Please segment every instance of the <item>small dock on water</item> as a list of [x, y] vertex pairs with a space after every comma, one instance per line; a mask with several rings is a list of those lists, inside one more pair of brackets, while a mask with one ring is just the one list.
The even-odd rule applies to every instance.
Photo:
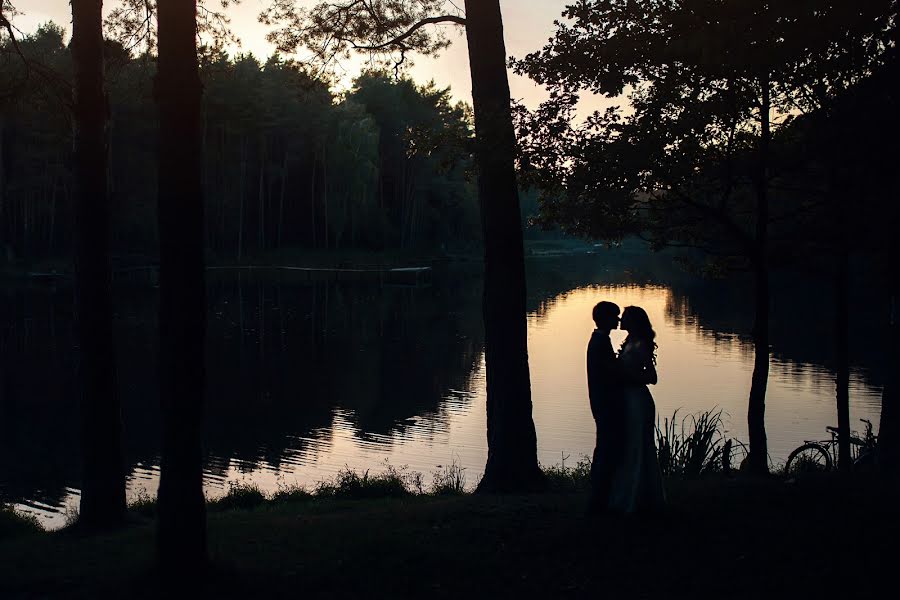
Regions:
[[416, 287], [431, 283], [432, 267], [368, 267], [336, 268], [280, 266], [224, 266], [208, 267], [206, 271], [276, 271], [289, 273], [298, 278], [309, 281], [366, 281], [392, 285], [400, 285]]
[[[236, 265], [232, 266], [212, 266], [205, 268], [209, 272], [240, 271], [259, 272], [273, 271], [289, 273], [297, 279], [309, 281], [363, 281], [391, 285], [416, 287], [431, 284], [432, 267], [368, 267], [338, 268], [255, 265]], [[113, 268], [113, 281], [137, 284], [143, 283], [158, 284], [159, 276], [159, 265], [138, 266]], [[73, 277], [72, 273], [42, 272], [29, 272], [27, 277], [35, 279], [65, 279]]]

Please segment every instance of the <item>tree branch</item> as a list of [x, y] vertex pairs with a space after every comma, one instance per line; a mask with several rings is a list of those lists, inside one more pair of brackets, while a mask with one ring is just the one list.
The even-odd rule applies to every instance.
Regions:
[[365, 51], [376, 51], [385, 49], [394, 46], [402, 46], [402, 43], [420, 29], [425, 26], [446, 23], [452, 23], [464, 26], [466, 25], [466, 19], [462, 17], [451, 15], [443, 15], [441, 16], [431, 17], [420, 20], [404, 33], [392, 39], [380, 44], [365, 46], [358, 45], [349, 39], [339, 38], [342, 41], [349, 43], [354, 50]]

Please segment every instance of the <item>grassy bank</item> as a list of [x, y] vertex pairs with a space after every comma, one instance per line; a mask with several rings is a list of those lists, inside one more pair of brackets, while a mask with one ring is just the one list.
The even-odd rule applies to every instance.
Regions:
[[[895, 561], [897, 491], [876, 480], [819, 476], [788, 483], [778, 478], [762, 481], [719, 477], [669, 483], [669, 512], [656, 518], [586, 517], [584, 491], [556, 491], [537, 495], [502, 497], [428, 494], [358, 500], [339, 494], [247, 503], [248, 508], [209, 511], [209, 545], [213, 563], [204, 581], [206, 595], [233, 597], [376, 598], [399, 597], [507, 597], [518, 595], [556, 597], [649, 597], [653, 596], [746, 597], [831, 593], [841, 584], [869, 587], [886, 576]], [[85, 537], [73, 532], [20, 534], [0, 542], [0, 597], [58, 596], [97, 597], [101, 595], [148, 597], [159, 594], [152, 566], [153, 520], [137, 516], [131, 527], [113, 534]]]

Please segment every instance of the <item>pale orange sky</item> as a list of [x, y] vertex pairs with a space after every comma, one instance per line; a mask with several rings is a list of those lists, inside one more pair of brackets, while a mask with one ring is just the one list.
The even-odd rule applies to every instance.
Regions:
[[[561, 16], [562, 9], [573, 0], [501, 0], [504, 19], [507, 54], [520, 57], [543, 46], [553, 32], [553, 21]], [[417, 57], [410, 73], [417, 81], [425, 82], [432, 79], [441, 86], [451, 86], [455, 97], [471, 103], [471, 89], [465, 40], [460, 27], [456, 34], [451, 27], [448, 31], [454, 44], [436, 59]], [[242, 42], [241, 50], [265, 57], [271, 54], [274, 48], [264, 40], [268, 29], [257, 21], [257, 15], [269, 0], [243, 0], [240, 4], [229, 9], [233, 30]], [[38, 24], [52, 20], [70, 30], [71, 13], [68, 0], [15, 0], [15, 5], [24, 15], [18, 18], [16, 23], [20, 29], [26, 32], [34, 31]], [[547, 94], [530, 80], [510, 74], [511, 95], [533, 108]], [[583, 98], [582, 109], [592, 110], [607, 106], [612, 102], [601, 98]], [[355, 76], [354, 67], [348, 65], [347, 80]], [[318, 0], [300, 0], [306, 4], [313, 5]], [[104, 5], [111, 8], [115, 3], [107, 0]]]

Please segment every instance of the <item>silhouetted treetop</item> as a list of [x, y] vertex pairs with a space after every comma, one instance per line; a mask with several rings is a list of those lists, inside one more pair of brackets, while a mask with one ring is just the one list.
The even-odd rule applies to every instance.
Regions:
[[[119, 0], [117, 4], [106, 17], [104, 24], [106, 35], [121, 42], [127, 50], [155, 54], [157, 49], [157, 0]], [[198, 42], [218, 48], [228, 43], [240, 44], [230, 27], [230, 19], [225, 12], [232, 5], [239, 4], [241, 0], [197, 0], [197, 28]]]
[[295, 0], [272, 0], [271, 4], [260, 16], [260, 22], [276, 28], [266, 38], [284, 52], [295, 52], [302, 47], [312, 51], [316, 61], [321, 64], [328, 64], [336, 59], [347, 58], [354, 52], [366, 53], [374, 60], [384, 63], [392, 62], [398, 69], [404, 63], [408, 51], [432, 56], [450, 45], [443, 28], [433, 26], [444, 24], [465, 25], [463, 10], [450, 0], [345, 0], [337, 2], [321, 2], [310, 8], [304, 8]]

